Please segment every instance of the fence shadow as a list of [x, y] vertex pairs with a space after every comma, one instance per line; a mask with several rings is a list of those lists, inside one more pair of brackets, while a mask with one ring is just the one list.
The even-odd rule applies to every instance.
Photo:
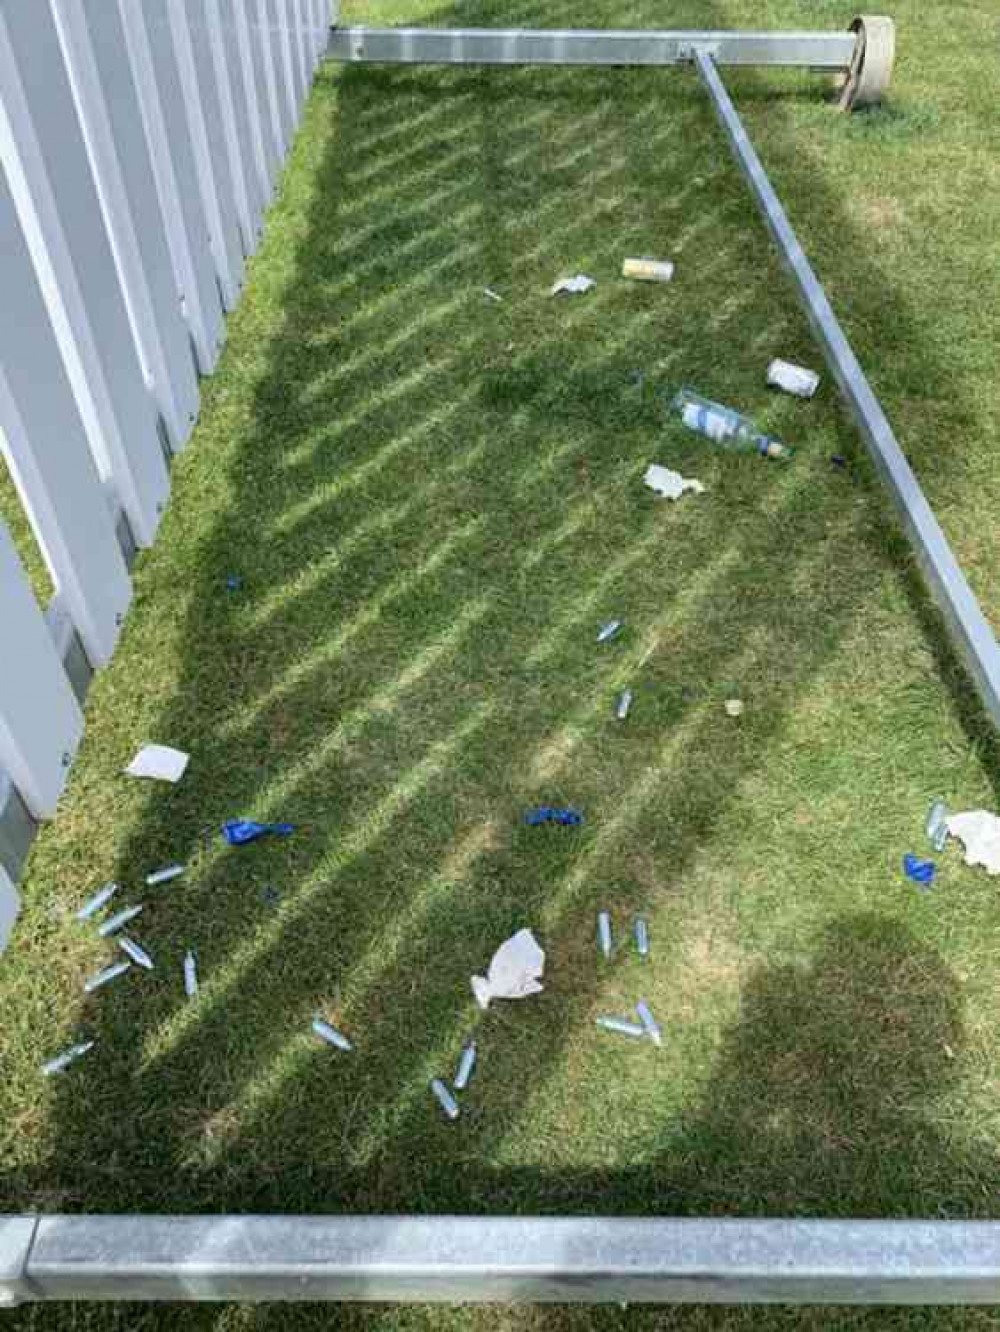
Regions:
[[[190, 1005], [175, 986], [149, 984], [86, 1010], [102, 1048], [101, 1076], [66, 1082], [38, 1169], [6, 1172], [7, 1197], [64, 1211], [485, 1211], [771, 1215], [988, 1215], [983, 1163], [942, 1140], [928, 1110], [954, 1083], [965, 1042], [959, 990], [943, 958], [890, 915], [837, 918], [804, 944], [801, 958], [733, 967], [712, 1068], [681, 1098], [664, 1093], [662, 1116], [634, 1166], [572, 1168], [564, 1142], [539, 1142], [529, 1169], [518, 1134], [556, 1076], [575, 1064], [603, 979], [590, 964], [594, 908], [613, 900], [622, 913], [668, 896], [690, 914], [684, 875], [715, 839], [732, 801], [784, 737], [791, 711], [871, 604], [863, 580], [872, 549], [894, 538], [858, 517], [852, 486], [885, 503], [863, 462], [831, 508], [812, 503], [822, 459], [763, 477], [742, 464], [712, 473], [718, 508], [663, 510], [633, 499], [663, 408], [636, 395], [634, 371], [722, 387], [771, 345], [809, 357], [809, 336], [785, 288], [692, 77], [675, 72], [350, 70], [323, 76], [312, 115], [330, 118], [292, 258], [284, 264], [281, 325], [257, 347], [250, 291], [205, 419], [232, 420], [232, 442], [218, 461], [218, 522], [189, 550], [182, 675], [156, 722], [157, 738], [213, 735], [181, 788], [149, 799], [116, 874], [135, 883], [154, 863], [188, 857], [191, 877], [158, 898], [144, 941], [178, 975], [181, 937], [197, 948], [205, 993]], [[664, 235], [682, 257], [718, 218], [733, 220], [726, 254], [702, 255], [699, 281], [732, 293], [712, 310], [681, 283], [668, 320], [652, 293], [597, 290], [586, 304], [531, 307], [543, 275], [616, 266], [629, 243]], [[550, 955], [545, 1000], [481, 1018], [470, 1001], [467, 976], [510, 931], [534, 923]], [[436, 1114], [425, 1087], [472, 1033], [498, 1054], [460, 1136]], [[444, 10], [438, 22], [580, 25], [569, 2], [508, 1]], [[622, 762], [619, 738], [600, 723], [610, 696], [641, 665], [651, 683], [648, 711], [632, 733], [642, 761]], [[233, 813], [299, 822], [293, 840], [226, 855], [202, 834]], [[712, 681], [762, 680], [747, 741], [720, 738]], [[236, 1327], [329, 1322], [330, 1311], [157, 1310], [155, 1318]], [[593, 816], [579, 837], [536, 837], [518, 825], [520, 809], [537, 801], [580, 801]], [[622, 658], [580, 657], [579, 641], [624, 603], [635, 628]], [[356, 1062], [332, 1061], [307, 1035], [317, 1008], [358, 1036]], [[909, 315], [857, 244], [855, 268], [903, 340]], [[829, 569], [822, 634], [793, 592]], [[982, 745], [989, 731], [954, 671], [955, 708]], [[950, 662], [940, 629], [915, 581], [910, 592], [935, 654]], [[551, 1311], [545, 1326], [610, 1325], [617, 1312]], [[251, 359], [249, 410], [224, 391], [241, 355]], [[824, 424], [841, 452], [857, 456], [848, 424], [829, 407]], [[682, 471], [707, 466], [700, 443], [672, 440]], [[623, 26], [663, 22], [651, 3], [614, 16]], [[395, 1314], [342, 1310], [338, 1322], [397, 1325]], [[636, 1324], [684, 1325], [696, 1315], [635, 1312]], [[591, 189], [575, 214], [558, 204], [584, 173]], [[794, 434], [796, 404], [775, 403], [771, 420]], [[144, 596], [165, 598], [152, 554]], [[738, 930], [732, 903], [722, 898], [723, 930]], [[687, 21], [712, 24], [713, 5], [700, 5]], [[502, 306], [483, 300], [485, 284], [505, 293]], [[155, 1314], [124, 1310], [130, 1328]], [[681, 943], [662, 949], [668, 974]], [[232, 570], [245, 587], [226, 596]]]

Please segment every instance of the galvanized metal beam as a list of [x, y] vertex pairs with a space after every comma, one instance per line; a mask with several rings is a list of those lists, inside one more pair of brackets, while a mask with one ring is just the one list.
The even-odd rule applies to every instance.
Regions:
[[383, 28], [357, 27], [332, 28], [326, 57], [335, 61], [372, 63], [506, 65], [659, 66], [690, 62], [695, 49], [709, 50], [720, 65], [803, 66], [820, 70], [848, 70], [854, 55], [858, 37], [852, 32], [691, 31]]
[[1000, 728], [1000, 647], [962, 571], [809, 262], [727, 92], [710, 51], [698, 50], [693, 58], [733, 152], [796, 287], [801, 302], [833, 375], [860, 431], [878, 471], [892, 497], [932, 593], [994, 725]]
[[230, 1216], [226, 1217], [41, 1217], [32, 1232], [16, 1218], [0, 1218], [0, 1237], [12, 1225], [6, 1291], [0, 1264], [0, 1293], [20, 1300], [383, 1301], [770, 1303], [994, 1303], [1000, 1301], [1000, 1223], [931, 1222], [629, 1219], [621, 1218], [321, 1217]]

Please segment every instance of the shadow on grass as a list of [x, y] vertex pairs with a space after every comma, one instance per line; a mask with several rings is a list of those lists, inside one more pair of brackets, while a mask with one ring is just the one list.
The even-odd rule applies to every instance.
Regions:
[[[67, 1080], [38, 1175], [8, 1177], [7, 1196], [68, 1211], [495, 1212], [860, 1215], [989, 1215], [981, 1164], [942, 1140], [929, 1109], [950, 1087], [964, 1044], [957, 986], [942, 958], [888, 915], [843, 918], [804, 940], [796, 963], [749, 966], [710, 1070], [665, 1109], [635, 1168], [562, 1168], [541, 1141], [530, 1169], [518, 1147], [549, 1079], [574, 1060], [602, 981], [593, 965], [593, 910], [612, 901], [621, 913], [669, 898], [688, 911], [684, 876], [787, 729], [790, 713], [871, 605], [872, 546], [896, 539], [859, 516], [849, 485], [816, 504], [822, 457], [781, 470], [738, 459], [712, 482], [718, 505], [664, 510], [634, 497], [662, 416], [637, 399], [630, 375], [639, 366], [725, 396], [728, 381], [750, 385], [764, 347], [808, 356], [809, 341], [692, 77], [675, 71], [440, 72], [351, 69], [324, 77], [313, 114], [337, 117], [250, 417], [220, 454], [231, 495], [192, 559], [182, 677], [157, 737], [210, 736], [181, 788], [153, 798], [117, 873], [125, 881], [187, 853], [190, 878], [158, 894], [144, 938], [167, 978], [90, 1007], [102, 1052], [101, 1078]], [[654, 293], [602, 286], [585, 302], [554, 305], [520, 294], [576, 269], [608, 272], [652, 234], [699, 258], [699, 281], [678, 287], [667, 316]], [[510, 931], [535, 924], [550, 955], [545, 1000], [480, 1017], [468, 996], [468, 976]], [[458, 1130], [443, 1124], [425, 1090], [475, 1031], [485, 1052], [478, 1103]], [[297, 821], [292, 841], [226, 854], [200, 834], [232, 814]], [[590, 816], [580, 835], [536, 834], [519, 825], [520, 810], [535, 802], [581, 802]], [[648, 689], [626, 741], [606, 723], [610, 698], [641, 669]], [[729, 681], [756, 682], [752, 720], [735, 739], [715, 706]], [[357, 1037], [358, 1056], [332, 1059], [307, 1033], [317, 1009]], [[578, 23], [570, 7], [510, 4], [489, 23]], [[630, 630], [617, 655], [594, 653], [594, 627], [625, 606]], [[873, 268], [858, 277], [903, 339], [907, 318]], [[185, 947], [196, 947], [204, 985], [197, 1003], [185, 1003], [176, 980]], [[709, 466], [701, 443], [671, 436], [681, 470]], [[956, 676], [955, 695], [971, 735], [988, 734]], [[912, 595], [940, 659], [943, 639], [915, 582]], [[658, 871], [644, 884], [631, 850], [639, 840]], [[773, 421], [795, 432], [797, 404], [774, 403]], [[853, 452], [847, 422], [829, 413], [830, 438]], [[732, 296], [706, 311], [702, 292], [714, 283]], [[225, 600], [228, 571], [241, 572], [246, 592]], [[680, 945], [665, 939], [658, 957], [669, 970]], [[506, 294], [501, 307], [482, 300], [487, 283]], [[657, 21], [638, 9], [621, 23]]]

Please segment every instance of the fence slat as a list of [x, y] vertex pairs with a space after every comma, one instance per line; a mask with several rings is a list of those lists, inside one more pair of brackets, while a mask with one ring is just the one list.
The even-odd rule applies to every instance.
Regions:
[[0, 954], [4, 951], [8, 945], [13, 928], [20, 911], [20, 895], [1, 864], [0, 866]]
[[142, 366], [162, 419], [171, 451], [180, 451], [187, 441], [198, 412], [199, 389], [191, 352], [190, 336], [183, 317], [148, 150], [142, 128], [140, 108], [117, 6], [104, 0], [53, 0], [54, 11], [99, 191], [104, 219], [109, 233]]
[[67, 767], [78, 746], [83, 730], [83, 716], [6, 527], [0, 522], [0, 621], [3, 625], [4, 650], [0, 655], [0, 762], [32, 814], [38, 819], [52, 817], [64, 785]]
[[298, 122], [297, 102], [292, 69], [288, 14], [286, 0], [269, 0], [269, 12], [272, 30], [279, 109], [282, 118], [285, 155], [290, 151]]
[[212, 256], [209, 232], [204, 213], [172, 40], [151, 41], [141, 0], [117, 0], [140, 97], [141, 111], [174, 268], [201, 372], [208, 375], [214, 370], [224, 337], [223, 308]]
[[311, 62], [308, 55], [307, 44], [306, 0], [289, 0], [293, 18], [292, 36], [294, 61], [299, 89], [300, 107], [300, 116], [311, 82]]
[[266, 80], [264, 76], [263, 57], [253, 32], [256, 20], [257, 7], [253, 0], [223, 0], [223, 23], [232, 23], [237, 39], [242, 76], [242, 86], [261, 206], [261, 219], [272, 197], [274, 180], [277, 170], [276, 148], [268, 120]]
[[113, 483], [139, 545], [151, 545], [169, 490], [169, 479], [158, 432], [155, 406], [147, 389], [79, 120], [51, 9], [37, 0], [6, 0], [0, 15], [0, 159], [20, 217], [99, 473]]
[[283, 98], [279, 93], [278, 65], [279, 61], [277, 33], [273, 16], [274, 0], [257, 0], [256, 13], [255, 36], [259, 57], [264, 69], [268, 116], [275, 155], [275, 166], [271, 184], [276, 185], [287, 147], [286, 132], [286, 112]]
[[[208, 35], [203, 22], [203, 0], [198, 0], [197, 10], [189, 7], [184, 0], [159, 0], [159, 4], [149, 9], [151, 38], [155, 43], [172, 41], [193, 154], [197, 179], [210, 236], [210, 244], [220, 291], [226, 310], [233, 310], [238, 302], [243, 276], [243, 251], [227, 152], [221, 124], [221, 114]], [[193, 35], [191, 19], [197, 15], [197, 30]]]
[[262, 212], [242, 82], [243, 72], [235, 30], [231, 22], [224, 23], [224, 0], [204, 0], [204, 12], [210, 50], [222, 117], [222, 124], [239, 221], [244, 257], [248, 258], [257, 248]]
[[0, 425], [4, 454], [57, 590], [63, 597], [93, 667], [105, 665], [114, 650], [119, 625], [131, 598], [131, 583], [115, 533], [113, 518], [88, 445], [86, 435], [6, 178], [0, 172], [0, 290], [3, 294], [3, 317], [0, 321]]

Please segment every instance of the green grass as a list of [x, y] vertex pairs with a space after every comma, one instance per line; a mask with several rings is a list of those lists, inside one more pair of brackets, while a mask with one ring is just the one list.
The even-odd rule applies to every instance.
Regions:
[[[818, 366], [819, 356], [692, 73], [660, 72], [346, 70], [322, 75], [191, 448], [175, 467], [173, 500], [157, 547], [142, 558], [121, 651], [90, 694], [87, 736], [58, 819], [37, 843], [24, 887], [25, 910], [0, 974], [4, 1015], [0, 1209], [994, 1217], [1000, 1122], [997, 885], [948, 849], [935, 891], [923, 897], [900, 874], [901, 854], [921, 850], [926, 803], [940, 790], [954, 807], [996, 806], [1000, 753], [927, 599], [878, 481], [828, 380], [814, 404], [768, 396], [763, 371], [773, 354]], [[1000, 614], [995, 316], [1000, 294], [994, 6], [898, 2], [901, 59], [890, 105], [863, 120], [838, 117], [809, 77], [747, 74], [728, 79], [776, 185], [988, 615]], [[932, 1311], [246, 1310], [31, 1311], [25, 1325], [275, 1327], [456, 1328], [989, 1327], [994, 1314]], [[852, 11], [828, 2], [535, 5], [385, 1], [368, 20], [546, 25], [844, 27]], [[635, 391], [634, 371], [738, 405], [799, 447], [789, 467], [718, 455]], [[108, 954], [70, 914], [108, 876], [147, 906], [137, 933], [158, 969], [85, 1000], [81, 982]], [[479, 1015], [467, 983], [505, 936], [531, 924], [548, 952], [545, 995]], [[144, 739], [191, 749], [191, 771], [177, 789], [128, 786], [117, 773]], [[425, 1088], [475, 1032], [482, 1058], [459, 1125], [445, 1124]], [[668, 1035], [662, 1055], [598, 1033], [592, 1019], [644, 995]], [[639, 909], [651, 922], [653, 961], [597, 961], [593, 918], [611, 907], [619, 934]], [[233, 814], [295, 820], [295, 838], [228, 853], [203, 833]], [[709, 492], [669, 506], [641, 486], [651, 460], [702, 478]], [[623, 255], [672, 256], [678, 275], [667, 289], [622, 283]], [[522, 810], [539, 802], [577, 804], [588, 819], [580, 831], [525, 829]], [[100, 1046], [66, 1078], [43, 1084], [37, 1066], [81, 1031]], [[356, 1056], [331, 1056], [307, 1034], [319, 1009], [357, 1038]], [[578, 270], [599, 280], [588, 297], [550, 301], [550, 282]], [[176, 858], [193, 866], [179, 883], [146, 893], [141, 876]], [[185, 1002], [179, 963], [188, 946], [198, 952], [203, 995]], [[616, 614], [628, 623], [621, 641], [597, 649], [596, 628]], [[617, 689], [637, 693], [627, 725], [612, 719]], [[738, 723], [722, 707], [735, 692], [747, 705]]]

